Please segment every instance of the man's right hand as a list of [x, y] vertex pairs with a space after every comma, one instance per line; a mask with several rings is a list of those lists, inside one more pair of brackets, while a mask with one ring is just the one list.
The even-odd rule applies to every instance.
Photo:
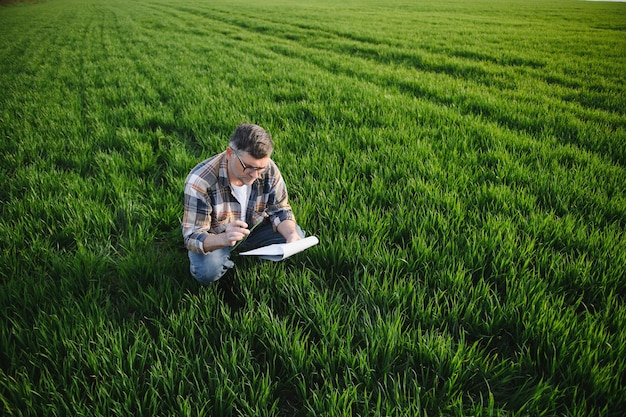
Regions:
[[227, 246], [234, 246], [237, 242], [241, 240], [251, 232], [247, 228], [248, 224], [240, 220], [238, 220], [231, 223], [227, 224], [226, 229], [224, 233]]

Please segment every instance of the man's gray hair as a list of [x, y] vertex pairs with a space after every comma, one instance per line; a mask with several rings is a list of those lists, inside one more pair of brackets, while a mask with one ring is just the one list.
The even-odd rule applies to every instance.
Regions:
[[229, 146], [235, 150], [246, 152], [256, 159], [261, 159], [270, 156], [273, 150], [274, 145], [270, 133], [268, 132], [258, 125], [246, 123], [241, 123], [235, 130], [230, 139]]

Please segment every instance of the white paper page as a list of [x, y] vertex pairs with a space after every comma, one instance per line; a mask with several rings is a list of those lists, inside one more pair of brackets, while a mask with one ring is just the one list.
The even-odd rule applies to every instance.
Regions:
[[319, 243], [318, 237], [311, 236], [295, 242], [280, 244], [274, 244], [241, 253], [238, 255], [251, 256], [258, 256], [264, 259], [275, 261], [279, 261], [305, 250]]

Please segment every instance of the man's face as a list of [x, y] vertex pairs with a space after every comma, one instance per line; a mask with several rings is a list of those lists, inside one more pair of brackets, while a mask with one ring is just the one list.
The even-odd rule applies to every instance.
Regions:
[[263, 175], [270, 163], [270, 158], [269, 156], [259, 159], [254, 158], [246, 152], [240, 151], [236, 151], [229, 147], [227, 149], [228, 165], [229, 171], [228, 173], [230, 181], [237, 186], [244, 185], [250, 185], [259, 177]]

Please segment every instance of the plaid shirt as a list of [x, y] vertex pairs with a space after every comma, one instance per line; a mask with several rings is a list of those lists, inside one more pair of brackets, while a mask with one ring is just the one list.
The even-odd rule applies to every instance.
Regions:
[[[227, 224], [241, 218], [242, 206], [233, 194], [227, 174], [227, 162], [225, 151], [202, 162], [195, 167], [186, 178], [184, 192], [184, 214], [182, 228], [185, 246], [191, 251], [202, 254], [206, 253], [203, 248], [203, 242], [209, 233], [218, 234], [224, 232]], [[251, 185], [250, 197], [245, 212], [246, 222], [250, 228], [264, 217], [268, 217], [275, 229], [282, 221], [295, 219], [288, 201], [287, 189], [280, 172], [274, 162], [270, 160], [269, 168]]]

